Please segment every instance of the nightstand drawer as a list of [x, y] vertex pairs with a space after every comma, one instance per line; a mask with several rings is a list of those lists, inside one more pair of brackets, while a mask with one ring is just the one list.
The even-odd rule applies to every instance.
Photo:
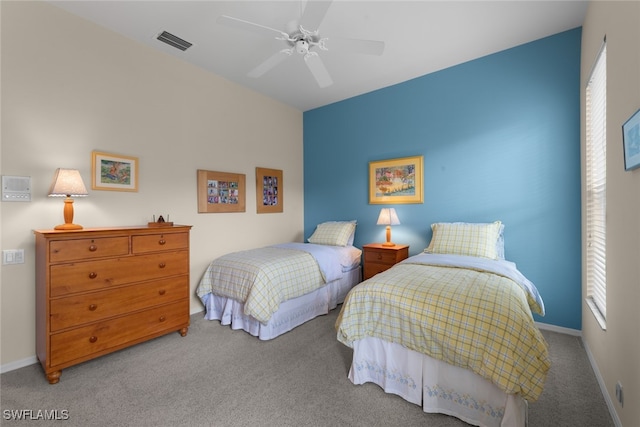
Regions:
[[365, 252], [364, 260], [365, 264], [368, 263], [372, 263], [392, 265], [397, 262], [397, 255], [395, 251], [375, 250], [370, 250]]
[[80, 259], [84, 260], [94, 258], [128, 255], [129, 251], [129, 239], [126, 235], [119, 237], [109, 237], [85, 239], [63, 240], [51, 241], [49, 247], [49, 262], [56, 263]]
[[364, 267], [364, 276], [365, 278], [369, 278], [381, 272], [385, 271], [390, 268], [390, 266], [385, 264], [381, 264], [367, 263]]

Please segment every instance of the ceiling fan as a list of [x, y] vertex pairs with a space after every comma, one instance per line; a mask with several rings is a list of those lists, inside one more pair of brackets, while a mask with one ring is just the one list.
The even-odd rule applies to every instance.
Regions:
[[268, 27], [264, 25], [225, 15], [218, 16], [217, 22], [222, 25], [249, 31], [285, 42], [288, 47], [275, 53], [248, 73], [250, 77], [258, 78], [284, 61], [295, 53], [303, 55], [305, 63], [320, 87], [322, 88], [332, 85], [333, 81], [320, 56], [319, 51], [330, 51], [378, 55], [383, 53], [385, 46], [383, 41], [354, 39], [332, 38], [330, 43], [328, 38], [320, 36], [318, 29], [333, 1], [322, 1], [308, 0], [301, 17], [294, 29], [288, 32]]

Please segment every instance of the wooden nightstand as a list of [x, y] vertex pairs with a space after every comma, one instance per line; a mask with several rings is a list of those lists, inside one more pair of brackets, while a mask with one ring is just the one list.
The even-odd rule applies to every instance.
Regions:
[[409, 257], [408, 256], [409, 245], [383, 246], [381, 243], [363, 244], [364, 260], [364, 280], [368, 279], [376, 274], [388, 269], [397, 263]]

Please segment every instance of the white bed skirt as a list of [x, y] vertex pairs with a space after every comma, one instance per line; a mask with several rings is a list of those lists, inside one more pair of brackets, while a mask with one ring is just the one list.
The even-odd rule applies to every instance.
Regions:
[[205, 320], [220, 320], [222, 325], [230, 325], [233, 330], [243, 330], [262, 340], [272, 339], [320, 315], [326, 314], [343, 302], [349, 290], [361, 281], [361, 268], [357, 267], [343, 274], [342, 278], [334, 281], [312, 292], [299, 297], [288, 300], [280, 304], [278, 311], [273, 315], [267, 324], [263, 324], [251, 316], [244, 314], [244, 304], [233, 299], [212, 294], [207, 295], [205, 306]]
[[377, 338], [368, 337], [354, 343], [354, 352], [349, 377], [353, 384], [376, 383], [388, 393], [397, 394], [409, 402], [423, 406], [424, 413], [441, 413], [453, 416], [473, 425], [489, 427], [502, 427], [523, 426], [527, 425], [527, 401], [518, 395], [506, 394], [491, 382], [470, 371], [446, 363], [406, 348], [398, 344], [386, 342]]

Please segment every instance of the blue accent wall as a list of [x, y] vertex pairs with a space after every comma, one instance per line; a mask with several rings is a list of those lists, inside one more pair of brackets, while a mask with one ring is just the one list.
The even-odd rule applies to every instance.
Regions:
[[386, 240], [384, 227], [375, 225], [381, 205], [368, 204], [368, 162], [418, 155], [424, 156], [424, 204], [393, 204], [402, 224], [392, 227], [392, 241], [410, 245], [410, 256], [420, 252], [428, 245], [431, 237], [430, 224], [434, 222], [486, 222], [501, 220], [505, 225], [505, 255], [537, 286], [546, 304], [546, 317], [535, 316], [536, 321], [581, 330], [581, 224], [580, 181], [580, 62], [581, 28], [577, 28], [402, 83], [304, 113], [304, 217], [305, 237], [310, 236], [317, 223], [328, 220], [358, 220], [355, 246]]

